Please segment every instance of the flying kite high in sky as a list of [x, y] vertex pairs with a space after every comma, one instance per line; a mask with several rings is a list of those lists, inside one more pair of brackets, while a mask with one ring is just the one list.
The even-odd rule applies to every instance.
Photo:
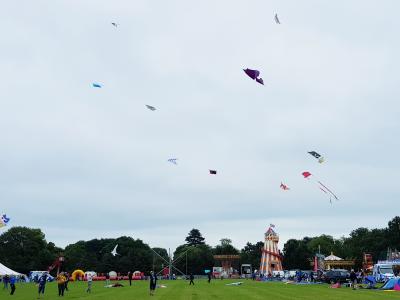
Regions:
[[117, 252], [118, 243], [111, 252], [112, 255], [114, 256], [119, 255]]
[[286, 191], [291, 189], [285, 184], [281, 182], [280, 187], [282, 189]]
[[6, 214], [3, 214], [0, 219], [0, 227], [3, 227], [7, 225], [10, 220], [11, 219], [7, 217]]
[[148, 105], [146, 105], [147, 108], [152, 111], [155, 111], [157, 109], [155, 107]]
[[98, 83], [94, 83], [91, 85], [95, 88], [102, 88], [102, 85]]
[[246, 68], [248, 69], [243, 69], [244, 72], [251, 78], [261, 84], [264, 85], [263, 79], [261, 78], [257, 78], [260, 76], [260, 72], [258, 70], [254, 70], [250, 69]]
[[318, 161], [319, 163], [323, 163], [324, 161], [324, 157], [323, 157], [318, 153], [314, 151], [309, 151], [311, 152], [307, 152], [315, 158], [319, 160]]
[[[336, 199], [337, 200], [339, 200], [337, 196], [325, 185], [320, 181], [318, 180], [316, 180], [314, 181], [318, 188], [327, 195], [328, 195], [330, 199], [330, 203], [332, 203], [332, 197]], [[313, 176], [310, 172], [306, 171], [302, 173], [302, 174], [305, 179], [310, 180]]]
[[277, 14], [277, 12], [274, 17], [276, 24], [281, 24]]
[[168, 159], [168, 162], [172, 163], [176, 165], [177, 165], [177, 158], [170, 158], [172, 159]]
[[110, 23], [115, 27], [119, 27], [117, 26], [120, 25], [114, 22]]
[[209, 173], [212, 175], [216, 175], [217, 173], [217, 171], [215, 170], [209, 170]]

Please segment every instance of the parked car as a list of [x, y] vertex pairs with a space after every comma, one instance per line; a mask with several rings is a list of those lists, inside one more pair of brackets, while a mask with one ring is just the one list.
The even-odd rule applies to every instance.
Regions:
[[342, 283], [348, 281], [350, 278], [350, 272], [346, 270], [338, 269], [334, 269], [336, 270], [330, 270], [323, 274], [321, 279], [326, 282], [329, 283], [333, 283], [340, 282]]

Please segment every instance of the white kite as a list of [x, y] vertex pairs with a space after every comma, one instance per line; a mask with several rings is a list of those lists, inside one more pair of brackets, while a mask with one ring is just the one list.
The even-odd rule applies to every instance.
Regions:
[[225, 285], [227, 286], [238, 286], [243, 284], [243, 282], [232, 282], [234, 283], [229, 283]]
[[117, 252], [118, 243], [111, 252], [112, 255], [114, 256], [119, 255]]

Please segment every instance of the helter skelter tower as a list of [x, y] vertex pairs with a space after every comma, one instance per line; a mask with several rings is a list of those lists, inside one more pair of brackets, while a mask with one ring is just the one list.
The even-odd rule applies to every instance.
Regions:
[[282, 271], [282, 258], [279, 251], [278, 247], [279, 237], [273, 229], [275, 227], [272, 223], [265, 234], [265, 239], [264, 246], [262, 250], [262, 254], [260, 268], [260, 274], [268, 275], [274, 271]]

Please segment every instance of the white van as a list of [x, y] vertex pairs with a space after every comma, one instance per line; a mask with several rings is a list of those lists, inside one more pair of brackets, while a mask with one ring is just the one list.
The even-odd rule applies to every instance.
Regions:
[[383, 282], [387, 280], [395, 277], [392, 264], [388, 264], [378, 263], [374, 265], [373, 270], [373, 275], [375, 278], [377, 282]]

